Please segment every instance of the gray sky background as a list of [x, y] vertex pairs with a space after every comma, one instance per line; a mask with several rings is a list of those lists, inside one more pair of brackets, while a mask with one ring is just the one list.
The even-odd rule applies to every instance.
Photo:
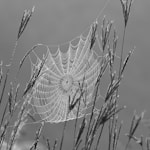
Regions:
[[[31, 20], [28, 26], [20, 40], [16, 53], [15, 58], [15, 63], [16, 65], [19, 61], [27, 51], [29, 49], [36, 43], [44, 43], [48, 45], [53, 44], [58, 44], [66, 42], [81, 34], [94, 20], [99, 12], [104, 6], [105, 0], [0, 0], [0, 60], [4, 60], [4, 64], [7, 64], [11, 54], [20, 22], [24, 9], [31, 9], [34, 4], [35, 6], [35, 11]], [[150, 8], [150, 0], [135, 0], [131, 10], [131, 15], [129, 19], [129, 23], [127, 27], [125, 42], [125, 55], [132, 48], [136, 45], [136, 49], [128, 65], [124, 75], [124, 79], [121, 86], [120, 91], [120, 100], [121, 104], [126, 105], [128, 108], [121, 113], [121, 119], [123, 119], [126, 125], [124, 131], [125, 131], [129, 124], [134, 110], [138, 110], [136, 111], [140, 114], [142, 110], [146, 110], [145, 118], [150, 119], [150, 95], [149, 97], [150, 89], [150, 45], [149, 47], [150, 39]], [[123, 22], [121, 5], [119, 0], [110, 0], [106, 8], [98, 20], [100, 24], [102, 19], [105, 14], [106, 18], [114, 20], [114, 25], [118, 32], [119, 38], [120, 43], [122, 39], [123, 27]], [[46, 135], [52, 137], [50, 138], [54, 140], [55, 137], [60, 137], [62, 125], [53, 125], [47, 124], [44, 131]], [[30, 78], [30, 63], [27, 61], [24, 66], [24, 68], [19, 78], [20, 81], [24, 86], [26, 81]], [[69, 123], [70, 125], [66, 134], [66, 148], [72, 133], [70, 132], [72, 131], [71, 126], [74, 123]], [[30, 131], [35, 131], [35, 127], [29, 126], [25, 138], [31, 137]], [[139, 132], [142, 131], [148, 135], [149, 131], [146, 127], [142, 126]], [[125, 143], [126, 138], [122, 137], [121, 143]], [[119, 53], [120, 45], [118, 45], [118, 55]], [[13, 75], [15, 73], [15, 69], [12, 72]], [[14, 64], [14, 68], [16, 67]]]

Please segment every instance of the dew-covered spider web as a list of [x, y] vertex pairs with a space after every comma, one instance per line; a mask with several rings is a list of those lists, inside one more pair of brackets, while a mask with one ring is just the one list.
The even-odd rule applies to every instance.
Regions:
[[[102, 57], [97, 54], [94, 49], [92, 44], [95, 44], [91, 42], [95, 37], [95, 42], [98, 42], [100, 52], [101, 48], [98, 38], [97, 28], [99, 24], [98, 23], [98, 19], [110, 0], [108, 0], [103, 8], [98, 15], [98, 16], [88, 29], [88, 33], [87, 36], [83, 36], [83, 33], [69, 41], [64, 43], [69, 45], [67, 50], [64, 53], [61, 49], [58, 44], [55, 53], [51, 52], [52, 45], [46, 46], [45, 63], [35, 84], [32, 90], [32, 94], [29, 98], [29, 104], [31, 107], [31, 113], [33, 117], [37, 115], [41, 117], [39, 121], [43, 121], [51, 123], [57, 123], [76, 119], [77, 118], [82, 118], [87, 113], [86, 110], [92, 106], [93, 99], [93, 94], [96, 81], [100, 70]], [[36, 58], [36, 63], [33, 62], [29, 55], [31, 66], [31, 76], [33, 75], [35, 70], [39, 67], [42, 61], [36, 52], [32, 51]], [[79, 39], [76, 45], [73, 45], [72, 42], [77, 38]]]

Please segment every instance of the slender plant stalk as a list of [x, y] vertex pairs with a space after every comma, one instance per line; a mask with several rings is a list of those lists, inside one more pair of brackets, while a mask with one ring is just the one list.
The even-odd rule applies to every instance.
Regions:
[[102, 134], [104, 127], [105, 124], [102, 124], [102, 125], [99, 136], [98, 135], [98, 140], [97, 141], [95, 150], [97, 150], [99, 145]]
[[119, 78], [121, 76], [121, 72], [123, 59], [123, 54], [124, 48], [125, 38], [126, 30], [126, 26], [124, 26], [123, 33], [123, 37], [121, 47], [121, 53], [120, 60], [119, 73]]

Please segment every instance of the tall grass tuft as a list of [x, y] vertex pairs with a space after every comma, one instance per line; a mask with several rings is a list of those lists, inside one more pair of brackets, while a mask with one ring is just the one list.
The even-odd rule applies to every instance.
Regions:
[[[118, 48], [118, 40], [117, 31], [113, 27], [113, 21], [108, 20], [104, 16], [101, 27], [101, 35], [99, 40], [97, 33], [99, 29], [98, 23], [97, 19], [93, 24], [92, 29], [92, 35], [90, 41], [90, 51], [97, 41], [102, 54], [102, 58], [99, 66], [100, 70], [98, 73], [98, 77], [94, 86], [94, 91], [92, 96], [93, 100], [90, 113], [83, 115], [81, 119], [81, 124], [78, 126], [79, 117], [81, 100], [82, 99], [86, 106], [87, 94], [86, 85], [83, 78], [82, 83], [79, 83], [79, 87], [73, 97], [72, 102], [69, 97], [68, 115], [77, 105], [77, 110], [75, 122], [73, 128], [74, 135], [73, 136], [73, 145], [72, 150], [96, 150], [100, 149], [101, 144], [101, 140], [104, 133], [104, 128], [108, 128], [108, 145], [107, 150], [118, 150], [118, 142], [120, 138], [122, 131], [123, 125], [123, 121], [119, 122], [119, 114], [126, 106], [119, 106], [119, 91], [120, 85], [122, 81], [124, 72], [131, 57], [135, 48], [130, 50], [124, 60], [123, 56], [125, 37], [127, 26], [129, 19], [132, 3], [133, 5], [133, 0], [120, 0], [121, 5], [123, 14], [124, 26], [121, 46], [120, 50], [122, 55], [117, 56], [116, 52]], [[48, 50], [48, 46], [43, 44], [37, 44], [27, 51], [27, 52], [20, 61], [18, 70], [14, 80], [9, 83], [8, 80], [10, 74], [10, 70], [13, 66], [13, 61], [16, 51], [19, 39], [23, 34], [31, 18], [35, 8], [34, 7], [30, 10], [25, 10], [23, 14], [17, 36], [16, 42], [10, 60], [9, 65], [4, 66], [1, 60], [0, 67], [0, 108], [2, 112], [0, 123], [0, 150], [14, 150], [14, 146], [16, 145], [17, 141], [20, 137], [20, 133], [22, 129], [27, 123], [28, 117], [32, 119], [34, 123], [37, 123], [35, 118], [30, 113], [30, 109], [26, 106], [28, 106], [30, 102], [30, 98], [34, 91], [34, 87], [42, 73], [41, 72], [48, 56], [44, 56], [42, 60], [38, 60], [38, 64], [36, 65], [30, 78], [26, 85], [25, 90], [24, 88], [23, 93], [19, 98], [20, 86], [17, 79], [25, 61], [28, 57], [36, 48], [40, 46], [45, 46]], [[142, 112], [140, 116], [134, 114], [131, 121], [131, 125], [129, 131], [126, 135], [128, 141], [124, 149], [127, 150], [131, 141], [132, 140], [141, 147], [142, 150], [150, 150], [150, 140], [147, 136], [144, 143], [144, 136], [139, 137], [135, 136], [135, 133], [142, 120], [144, 116], [144, 112]], [[43, 120], [40, 127], [35, 134], [35, 138], [29, 149], [32, 150], [37, 150], [39, 142], [41, 137], [45, 140], [45, 144], [48, 150], [62, 150], [64, 142], [65, 134], [66, 129], [67, 131], [67, 122], [69, 121], [64, 121], [64, 126], [62, 132], [62, 136], [60, 140], [55, 139], [53, 145], [47, 136], [46, 139], [42, 132], [45, 123]], [[109, 83], [103, 98], [103, 103], [101, 107], [97, 109], [96, 104], [99, 99], [99, 90], [102, 85], [101, 82], [107, 70], [109, 71]], [[15, 112], [18, 111], [17, 118], [15, 121], [13, 127], [11, 124]], [[119, 59], [119, 65], [118, 72], [114, 69], [116, 59]], [[4, 109], [2, 109], [4, 100], [4, 94], [8, 92], [8, 97], [4, 106]], [[75, 100], [76, 95], [79, 91], [80, 94], [79, 97]], [[6, 91], [6, 86], [9, 86], [9, 91]], [[11, 133], [8, 132], [11, 126]], [[89, 107], [85, 106], [87, 108]]]

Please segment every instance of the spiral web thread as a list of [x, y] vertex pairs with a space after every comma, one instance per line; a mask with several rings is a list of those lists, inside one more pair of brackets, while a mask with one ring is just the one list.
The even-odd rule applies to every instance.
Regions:
[[[76, 119], [78, 107], [79, 107], [78, 118], [80, 118], [84, 116], [88, 108], [93, 101], [92, 96], [96, 80], [97, 80], [98, 74], [100, 70], [100, 63], [101, 57], [97, 55], [93, 49], [90, 49], [91, 43], [92, 33], [92, 29], [95, 24], [98, 24], [96, 17], [96, 21], [91, 26], [88, 34], [85, 38], [81, 33], [81, 35], [68, 42], [69, 46], [67, 52], [62, 52], [60, 49], [60, 45], [58, 45], [58, 48], [54, 54], [52, 54], [49, 48], [51, 46], [47, 46], [47, 58], [39, 76], [40, 76], [36, 82], [35, 86], [33, 88], [33, 93], [30, 99], [30, 104], [32, 107], [33, 112], [33, 116], [38, 113], [42, 121], [53, 123], [57, 123]], [[33, 50], [33, 54], [36, 56], [37, 60], [35, 64], [32, 61], [30, 56], [29, 56], [31, 64], [31, 77], [34, 72], [39, 66], [42, 61]], [[80, 98], [80, 105], [75, 105], [69, 112], [69, 107], [72, 102]], [[71, 42], [79, 37], [78, 43], [74, 46]], [[83, 84], [82, 90], [84, 91], [82, 97], [81, 94], [80, 85]], [[105, 5], [103, 9], [98, 16], [99, 17], [102, 12], [110, 0], [108, 0]], [[84, 78], [84, 85], [83, 83]], [[101, 47], [100, 48], [101, 51]]]

